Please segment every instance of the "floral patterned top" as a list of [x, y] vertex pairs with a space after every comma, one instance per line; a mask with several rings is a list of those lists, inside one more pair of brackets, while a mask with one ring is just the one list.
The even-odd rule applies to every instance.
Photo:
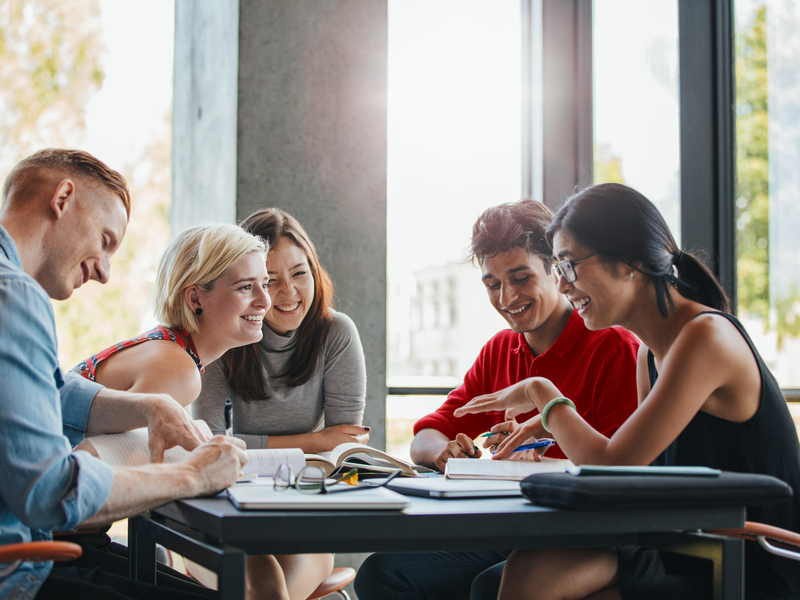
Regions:
[[105, 349], [78, 364], [71, 370], [90, 380], [96, 382], [96, 370], [99, 364], [117, 352], [135, 345], [152, 340], [168, 340], [176, 343], [184, 349], [194, 361], [199, 371], [204, 373], [204, 367], [200, 360], [190, 334], [184, 328], [174, 329], [159, 325], [152, 329], [128, 340], [120, 342]]

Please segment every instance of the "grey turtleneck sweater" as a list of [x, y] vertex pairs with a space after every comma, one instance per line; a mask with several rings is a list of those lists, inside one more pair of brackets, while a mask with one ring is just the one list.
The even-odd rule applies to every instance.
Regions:
[[267, 448], [269, 435], [292, 435], [319, 431], [325, 427], [342, 424], [361, 424], [365, 405], [366, 385], [366, 373], [363, 351], [357, 329], [351, 319], [342, 313], [334, 312], [332, 327], [322, 350], [317, 368], [305, 384], [298, 387], [288, 387], [272, 377], [283, 372], [296, 347], [296, 331], [280, 337], [265, 324], [263, 328], [263, 337], [259, 345], [266, 388], [271, 396], [266, 400], [245, 402], [231, 391], [222, 370], [222, 361], [218, 360], [207, 366], [202, 377], [202, 392], [191, 406], [192, 417], [206, 421], [214, 434], [224, 433], [223, 409], [226, 398], [230, 397], [233, 405], [233, 431], [235, 436], [245, 441], [249, 448]]

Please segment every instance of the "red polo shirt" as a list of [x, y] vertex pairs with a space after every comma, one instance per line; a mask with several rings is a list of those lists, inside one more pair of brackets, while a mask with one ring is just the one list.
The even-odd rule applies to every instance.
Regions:
[[[496, 411], [455, 418], [452, 412], [475, 397], [500, 390], [529, 377], [540, 376], [550, 379], [561, 392], [575, 403], [577, 411], [592, 427], [607, 437], [611, 436], [637, 407], [636, 362], [639, 341], [634, 334], [618, 326], [593, 332], [587, 329], [577, 311], [573, 312], [564, 329], [554, 344], [538, 357], [533, 355], [523, 335], [507, 330], [499, 332], [483, 347], [476, 361], [465, 376], [463, 384], [449, 394], [444, 404], [433, 413], [418, 420], [413, 428], [415, 434], [426, 428], [438, 430], [452, 440], [459, 432], [474, 438], [505, 420], [503, 412]], [[557, 445], [547, 451], [547, 457], [564, 458], [564, 454]], [[526, 421], [539, 412], [536, 410], [516, 417], [517, 422]]]

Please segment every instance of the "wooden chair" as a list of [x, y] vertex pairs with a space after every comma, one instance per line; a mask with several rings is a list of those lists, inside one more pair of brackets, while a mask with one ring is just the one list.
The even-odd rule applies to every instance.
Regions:
[[341, 568], [335, 568], [331, 573], [306, 600], [316, 600], [332, 594], [336, 594], [343, 600], [350, 600], [348, 594], [343, 588], [354, 580], [356, 576], [356, 571], [352, 568], [345, 567]]
[[5, 564], [0, 570], [0, 577], [4, 577], [14, 572], [23, 561], [56, 561], [56, 562], [73, 560], [81, 556], [82, 548], [77, 544], [71, 542], [51, 541], [36, 541], [11, 544], [0, 546], [0, 564]]
[[730, 537], [738, 538], [757, 542], [762, 548], [773, 554], [800, 562], [800, 534], [781, 528], [754, 522], [746, 521], [744, 528], [708, 530], [708, 533]]

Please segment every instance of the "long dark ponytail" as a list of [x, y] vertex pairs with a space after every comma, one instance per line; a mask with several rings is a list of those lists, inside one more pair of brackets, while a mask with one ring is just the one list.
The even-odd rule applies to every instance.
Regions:
[[624, 185], [608, 183], [589, 187], [571, 197], [557, 212], [548, 230], [550, 241], [556, 232], [563, 229], [583, 245], [597, 253], [602, 259], [621, 262], [648, 276], [654, 284], [658, 306], [662, 315], [667, 316], [675, 306], [668, 290], [671, 285], [684, 297], [723, 312], [730, 312], [730, 304], [725, 292], [712, 272], [698, 257], [679, 248], [662, 216], [654, 204], [640, 193]]

